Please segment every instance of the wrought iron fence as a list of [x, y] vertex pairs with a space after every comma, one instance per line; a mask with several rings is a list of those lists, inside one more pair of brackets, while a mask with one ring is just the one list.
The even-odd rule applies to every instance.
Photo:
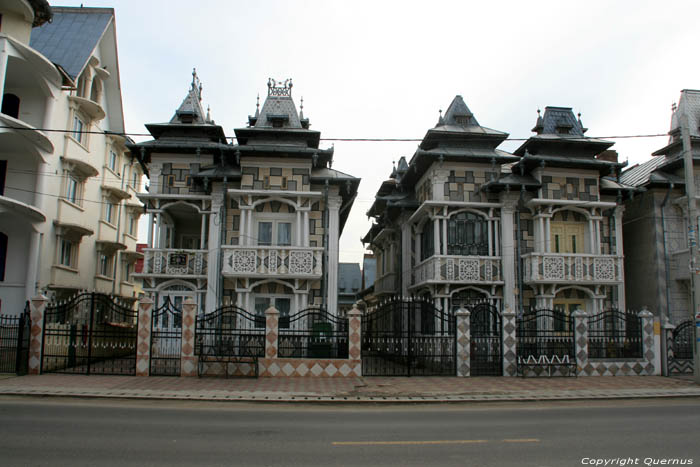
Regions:
[[343, 359], [348, 358], [348, 319], [334, 316], [328, 313], [324, 308], [308, 308], [287, 317], [280, 317], [280, 325], [278, 343], [278, 354], [280, 358], [338, 358]]
[[568, 356], [573, 359], [575, 352], [574, 326], [572, 316], [560, 310], [540, 309], [532, 309], [527, 311], [517, 319], [517, 355], [524, 359], [530, 356], [537, 358], [541, 356], [551, 357], [556, 356], [560, 357]]
[[244, 310], [235, 306], [223, 306], [215, 311], [197, 316], [195, 334], [195, 353], [198, 355], [203, 352], [208, 355], [224, 357], [264, 357], [265, 347], [265, 326], [260, 316], [251, 314]]
[[687, 320], [682, 322], [673, 330], [672, 341], [673, 357], [678, 360], [693, 360], [694, 328], [694, 324], [692, 320]]
[[18, 316], [10, 315], [0, 315], [0, 373], [15, 373], [19, 375], [23, 375], [27, 373], [28, 367], [28, 358], [30, 331], [31, 325], [29, 311], [29, 305], [27, 301], [24, 312]]
[[642, 358], [642, 324], [641, 319], [635, 312], [621, 312], [615, 309], [610, 309], [589, 317], [588, 322], [588, 358], [611, 359]]
[[42, 372], [51, 372], [93, 374], [134, 375], [136, 370], [136, 347], [138, 312], [115, 297], [98, 293], [81, 292], [67, 301], [50, 304], [46, 307], [44, 319], [44, 334], [42, 358]]
[[169, 296], [165, 296], [162, 305], [153, 311], [152, 318], [150, 369], [150, 375], [167, 376], [179, 376], [181, 371], [182, 337], [182, 310], [171, 301]]

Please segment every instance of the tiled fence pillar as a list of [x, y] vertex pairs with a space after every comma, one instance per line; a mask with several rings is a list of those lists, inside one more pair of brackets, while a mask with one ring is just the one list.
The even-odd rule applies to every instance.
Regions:
[[592, 368], [589, 368], [588, 357], [588, 314], [582, 310], [577, 310], [572, 314], [574, 321], [574, 325], [575, 355], [577, 367], [577, 374], [584, 375], [591, 375]]
[[279, 321], [279, 311], [272, 306], [265, 311], [266, 323], [265, 352], [265, 357], [269, 359], [278, 358], [278, 343], [279, 331], [278, 327]]
[[48, 302], [48, 298], [42, 295], [38, 295], [30, 300], [30, 315], [31, 319], [30, 338], [28, 369], [28, 374], [37, 375], [41, 372], [41, 364], [43, 340], [44, 316], [45, 309]]
[[517, 370], [517, 351], [516, 328], [516, 314], [510, 307], [506, 307], [502, 314], [503, 365], [503, 376], [516, 376]]
[[361, 352], [362, 338], [361, 340], [362, 328], [361, 322], [362, 312], [357, 307], [357, 305], [353, 305], [352, 309], [347, 313], [348, 321], [348, 330], [349, 334], [348, 339], [348, 358], [355, 360], [361, 360]]
[[654, 334], [654, 315], [645, 307], [637, 314], [641, 318], [642, 324], [643, 357], [646, 361], [644, 368], [646, 375], [653, 375], [655, 371], [654, 364], [655, 357]]
[[662, 327], [661, 357], [662, 372], [663, 376], [668, 376], [670, 372], [668, 364], [673, 358], [673, 333], [675, 326], [666, 317]]
[[186, 377], [190, 377], [197, 376], [197, 362], [194, 354], [195, 346], [195, 337], [196, 303], [192, 298], [188, 297], [185, 301], [182, 307], [182, 334], [181, 345], [181, 376]]
[[461, 308], [455, 313], [457, 334], [456, 338], [457, 356], [457, 377], [466, 377], [470, 376], [470, 311]]
[[148, 297], [144, 297], [139, 301], [138, 318], [137, 344], [136, 371], [136, 376], [148, 376], [150, 368], [151, 332], [153, 305], [152, 299]]

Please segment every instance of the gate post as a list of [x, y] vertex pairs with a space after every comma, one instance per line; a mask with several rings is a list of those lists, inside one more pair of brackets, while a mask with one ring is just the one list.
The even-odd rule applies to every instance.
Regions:
[[361, 352], [362, 340], [362, 313], [355, 303], [352, 308], [347, 314], [348, 320], [348, 357], [352, 362], [350, 364], [353, 370], [354, 376], [361, 377], [362, 375], [362, 356]]
[[516, 313], [507, 305], [502, 314], [502, 340], [503, 346], [502, 351], [503, 365], [503, 376], [516, 376], [517, 372], [517, 348], [516, 325]]
[[31, 318], [30, 339], [28, 374], [37, 375], [41, 373], [41, 365], [43, 350], [44, 316], [45, 309], [49, 299], [45, 295], [40, 295], [30, 299], [30, 314]]
[[589, 371], [585, 369], [588, 365], [588, 313], [582, 310], [577, 310], [572, 313], [574, 320], [574, 329], [575, 355], [577, 367], [577, 373], [586, 376], [590, 376]]
[[664, 317], [664, 324], [662, 325], [661, 360], [662, 376], [669, 376], [670, 372], [669, 363], [673, 358], [673, 331], [675, 327], [668, 319], [668, 317]]
[[181, 350], [181, 376], [186, 377], [192, 377], [197, 376], [197, 368], [196, 359], [194, 354], [195, 344], [196, 302], [190, 297], [186, 298], [182, 307], [182, 327]]
[[642, 310], [637, 314], [641, 318], [642, 324], [643, 358], [647, 361], [644, 370], [647, 375], [653, 375], [656, 373], [654, 363], [655, 358], [654, 339], [654, 316], [646, 307], [642, 307]]
[[460, 308], [455, 314], [457, 334], [456, 341], [457, 377], [466, 377], [470, 376], [470, 313], [467, 309]]
[[279, 321], [279, 311], [272, 306], [265, 311], [266, 323], [265, 348], [265, 357], [268, 359], [274, 359], [278, 358], [278, 343], [279, 327], [278, 329]]
[[153, 306], [153, 300], [149, 297], [145, 297], [139, 300], [137, 343], [136, 372], [136, 376], [149, 376], [150, 364], [151, 340], [151, 326]]

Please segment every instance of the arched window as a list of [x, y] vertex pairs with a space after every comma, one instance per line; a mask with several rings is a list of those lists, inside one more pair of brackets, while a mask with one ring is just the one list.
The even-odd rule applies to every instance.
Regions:
[[7, 93], [3, 95], [1, 112], [4, 114], [17, 119], [19, 118], [19, 114], [20, 98], [16, 95], [11, 93]]
[[488, 237], [487, 222], [485, 218], [479, 215], [467, 212], [462, 212], [451, 217], [448, 222], [448, 236], [447, 234], [448, 247], [447, 251], [448, 255], [488, 255]]

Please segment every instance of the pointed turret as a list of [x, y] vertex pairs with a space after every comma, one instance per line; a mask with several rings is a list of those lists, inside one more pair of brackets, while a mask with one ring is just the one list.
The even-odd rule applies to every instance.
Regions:
[[192, 76], [192, 83], [187, 95], [179, 107], [170, 121], [170, 123], [181, 123], [188, 124], [193, 123], [198, 124], [207, 123], [210, 119], [209, 117], [205, 118], [203, 108], [201, 102], [202, 85], [197, 75], [196, 71], [193, 67]]
[[537, 109], [537, 118], [536, 125], [530, 130], [533, 132], [537, 133], [538, 135], [541, 134], [544, 129], [544, 121], [541, 115], [541, 110]]
[[443, 125], [449, 125], [460, 126], [465, 128], [471, 126], [479, 126], [479, 124], [472, 113], [467, 106], [461, 95], [457, 95], [453, 100], [447, 110], [443, 119], [441, 119]]

